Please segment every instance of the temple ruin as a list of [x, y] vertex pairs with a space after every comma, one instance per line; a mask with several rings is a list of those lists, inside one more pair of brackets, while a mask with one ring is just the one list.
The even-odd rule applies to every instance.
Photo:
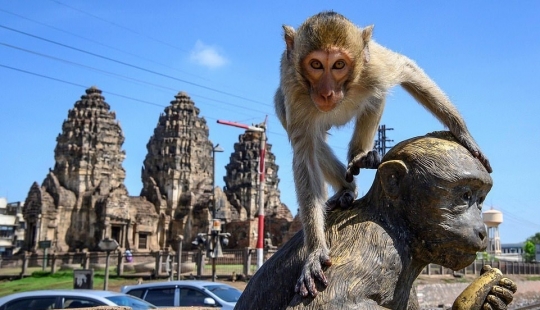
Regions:
[[[209, 130], [205, 119], [199, 116], [200, 111], [188, 95], [180, 91], [175, 98], [159, 117], [157, 126], [147, 145], [148, 152], [142, 170], [142, 176], [143, 188], [140, 194], [154, 204], [160, 216], [160, 227], [164, 227], [158, 243], [163, 246], [173, 240], [180, 235], [184, 236], [184, 240], [193, 240], [197, 233], [207, 232], [212, 215], [213, 201], [212, 197], [213, 179], [213, 146], [209, 138]], [[222, 209], [227, 209], [228, 202], [223, 202], [221, 190], [216, 190], [216, 201], [226, 205]], [[228, 220], [225, 215], [224, 221]]]
[[[147, 153], [141, 172], [143, 187], [139, 196], [129, 196], [124, 183], [125, 171], [122, 165], [126, 153], [122, 149], [124, 136], [114, 113], [98, 88], [92, 86], [74, 105], [63, 124], [54, 153], [55, 164], [41, 184], [33, 183], [25, 202], [24, 218], [27, 224], [24, 250], [39, 251], [38, 241], [50, 241], [52, 249], [57, 253], [85, 250], [97, 250], [98, 243], [106, 237], [117, 240], [121, 248], [128, 248], [137, 252], [149, 252], [176, 246], [179, 235], [184, 237], [184, 247], [190, 248], [196, 234], [208, 232], [215, 201], [216, 214], [224, 223], [225, 230], [233, 235], [229, 248], [254, 247], [257, 236], [258, 182], [257, 167], [259, 158], [260, 134], [247, 131], [240, 138], [226, 168], [225, 189], [213, 188], [213, 145], [209, 138], [209, 129], [205, 119], [199, 116], [200, 111], [186, 93], [179, 92], [159, 117], [157, 125], [147, 144]], [[286, 206], [280, 202], [275, 158], [268, 143], [266, 155], [265, 203], [266, 227], [274, 245], [281, 244], [292, 220], [292, 215]]]
[[[255, 247], [258, 235], [258, 220], [257, 222], [259, 195], [259, 164], [261, 140], [261, 133], [248, 130], [239, 136], [239, 142], [235, 143], [233, 152], [230, 157], [230, 162], [226, 165], [225, 186], [224, 192], [232, 206], [231, 213], [231, 220], [234, 224], [234, 231], [230, 231], [232, 235], [230, 241], [231, 247]], [[264, 206], [265, 214], [265, 239], [270, 240], [273, 246], [281, 245], [293, 219], [291, 212], [280, 200], [280, 193], [278, 188], [279, 180], [277, 175], [278, 167], [275, 162], [275, 156], [271, 150], [273, 145], [266, 143], [265, 164]], [[261, 124], [256, 126], [260, 128]]]
[[68, 117], [62, 125], [62, 131], [58, 136], [55, 151], [55, 166], [47, 175], [41, 186], [35, 183], [31, 186], [25, 205], [24, 217], [27, 223], [27, 229], [25, 238], [27, 250], [37, 250], [38, 241], [49, 240], [54, 251], [63, 252], [86, 249], [95, 250], [99, 241], [107, 237], [117, 240], [121, 248], [136, 248], [150, 251], [160, 249], [155, 239], [158, 218], [158, 214], [151, 203], [140, 197], [130, 197], [124, 185], [125, 171], [122, 165], [126, 153], [122, 150], [124, 138], [120, 125], [98, 88], [91, 86], [68, 113]]

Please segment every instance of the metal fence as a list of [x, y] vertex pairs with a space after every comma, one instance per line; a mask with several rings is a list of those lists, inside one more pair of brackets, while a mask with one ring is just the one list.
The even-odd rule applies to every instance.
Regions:
[[[69, 253], [44, 256], [45, 255], [29, 254], [0, 259], [0, 277], [9, 278], [28, 276], [35, 271], [42, 270], [54, 273], [65, 270], [84, 269], [92, 269], [100, 271], [105, 269], [106, 254], [102, 252], [86, 252], [84, 253]], [[178, 279], [177, 253], [165, 251], [150, 253], [133, 253], [129, 262], [124, 253], [117, 252], [112, 254], [110, 258], [109, 271], [114, 275], [128, 277], [157, 278], [165, 278]], [[248, 277], [254, 274], [257, 270], [255, 249], [246, 248], [238, 250], [223, 250], [223, 256], [215, 258], [216, 274], [219, 279], [227, 279]], [[181, 278], [191, 279], [211, 277], [214, 259], [207, 257], [205, 251], [201, 250], [181, 252]], [[463, 274], [479, 274], [482, 267], [487, 264], [499, 269], [505, 274], [523, 274], [540, 275], [540, 263], [532, 263], [489, 260], [476, 260], [474, 263], [457, 272]], [[421, 273], [427, 275], [435, 275], [454, 274], [453, 270], [434, 264], [428, 264]], [[275, 250], [264, 251], [264, 259], [266, 260], [272, 256]]]
[[[105, 252], [85, 252], [83, 253], [71, 253], [44, 255], [28, 253], [7, 258], [0, 259], [0, 277], [21, 277], [30, 275], [32, 272], [40, 270], [54, 273], [65, 270], [84, 269], [104, 270], [106, 257]], [[150, 253], [132, 253], [129, 261], [125, 254], [120, 252], [112, 253], [110, 257], [109, 272], [118, 276], [151, 278], [158, 277], [170, 277], [177, 278], [178, 264], [178, 253], [166, 251], [161, 251]], [[239, 250], [223, 250], [223, 256], [215, 258], [216, 274], [219, 278], [243, 277], [253, 275], [257, 268], [256, 263], [256, 257], [254, 249], [243, 249]], [[207, 257], [205, 251], [201, 250], [181, 252], [181, 278], [195, 278], [208, 277], [212, 275], [212, 266], [214, 259]], [[275, 251], [265, 251], [265, 260], [269, 258]]]
[[[508, 275], [540, 275], [540, 263], [530, 263], [518, 261], [509, 261], [489, 260], [479, 259], [474, 262], [465, 268], [456, 272], [466, 275], [469, 274], [474, 274], [478, 275], [485, 264], [500, 269], [503, 274]], [[434, 264], [430, 264], [423, 269], [422, 274], [427, 275], [435, 275], [454, 274], [455, 272], [448, 268]]]

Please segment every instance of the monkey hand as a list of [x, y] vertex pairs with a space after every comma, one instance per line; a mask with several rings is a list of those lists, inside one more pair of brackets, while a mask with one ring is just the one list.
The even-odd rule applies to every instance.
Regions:
[[315, 279], [319, 281], [325, 288], [328, 284], [328, 281], [322, 269], [323, 266], [331, 266], [331, 260], [327, 249], [321, 247], [315, 251], [311, 252], [306, 259], [299, 278], [295, 286], [295, 292], [303, 297], [307, 297], [309, 294], [314, 297], [318, 294], [317, 286], [315, 282]]
[[342, 189], [342, 190], [338, 192], [329, 199], [326, 203], [327, 211], [336, 210], [334, 209], [343, 208], [347, 208], [351, 207], [353, 203], [356, 196], [355, 192], [349, 189]]
[[352, 182], [354, 178], [354, 175], [358, 175], [361, 168], [370, 169], [377, 169], [381, 162], [381, 157], [375, 149], [366, 153], [359, 153], [349, 162], [346, 175], [346, 182]]

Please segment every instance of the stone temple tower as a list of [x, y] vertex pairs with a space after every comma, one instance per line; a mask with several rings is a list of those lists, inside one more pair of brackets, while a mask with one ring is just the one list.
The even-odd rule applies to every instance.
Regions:
[[158, 249], [155, 227], [158, 221], [158, 215], [153, 204], [139, 197], [130, 197], [124, 184], [125, 171], [122, 165], [126, 153], [122, 150], [124, 138], [120, 125], [116, 120], [116, 116], [105, 101], [101, 91], [95, 87], [90, 87], [68, 112], [68, 118], [63, 122], [62, 131], [57, 137], [57, 144], [54, 151], [55, 165], [49, 172], [41, 186], [34, 182], [25, 201], [24, 217], [28, 226], [24, 241], [26, 250], [39, 251], [37, 244], [41, 241], [48, 240], [55, 251], [62, 252], [86, 249], [95, 250], [100, 241], [107, 237], [115, 239], [123, 249], [129, 247], [138, 251], [150, 251]]
[[160, 213], [160, 226], [164, 230], [162, 243], [181, 234], [190, 241], [192, 232], [186, 231], [187, 225], [193, 233], [202, 232], [208, 227], [211, 214], [209, 210], [212, 191], [212, 143], [209, 139], [209, 130], [205, 119], [199, 116], [200, 111], [188, 95], [183, 92], [179, 92], [160, 116], [153, 135], [147, 144], [147, 153], [142, 170], [142, 176], [143, 188], [141, 194], [154, 204]]
[[93, 189], [103, 182], [108, 183], [109, 187], [115, 188], [124, 183], [125, 171], [122, 165], [126, 153], [121, 149], [124, 139], [120, 126], [116, 120], [116, 114], [110, 111], [110, 106], [106, 103], [101, 90], [91, 86], [68, 113], [68, 119], [64, 121], [61, 132], [57, 138], [57, 145], [55, 149], [55, 165], [53, 171], [62, 185], [74, 193], [81, 193]]
[[[231, 239], [233, 247], [255, 247], [258, 223], [257, 222], [259, 177], [258, 173], [260, 152], [260, 132], [247, 131], [239, 136], [239, 142], [235, 143], [234, 150], [226, 167], [225, 186], [224, 190], [231, 205], [231, 217], [236, 228], [232, 233]], [[275, 156], [271, 151], [272, 145], [267, 143], [265, 158], [265, 201], [264, 205], [265, 211], [265, 233], [271, 236], [273, 245], [280, 245], [284, 235], [293, 219], [290, 211], [287, 206], [281, 203], [280, 198], [278, 170], [275, 160]]]

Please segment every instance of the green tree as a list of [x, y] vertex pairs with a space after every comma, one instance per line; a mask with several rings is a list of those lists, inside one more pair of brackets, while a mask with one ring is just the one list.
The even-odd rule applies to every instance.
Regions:
[[540, 232], [539, 232], [534, 235], [528, 238], [527, 241], [530, 241], [534, 243], [535, 244], [540, 244]]
[[536, 247], [534, 242], [530, 240], [527, 240], [524, 245], [524, 258], [526, 262], [530, 262], [534, 260], [535, 258], [535, 251]]
[[540, 245], [540, 232], [537, 232], [535, 235], [528, 237], [524, 245], [524, 257], [525, 261], [530, 262], [534, 260], [535, 259], [535, 255], [536, 245]]

